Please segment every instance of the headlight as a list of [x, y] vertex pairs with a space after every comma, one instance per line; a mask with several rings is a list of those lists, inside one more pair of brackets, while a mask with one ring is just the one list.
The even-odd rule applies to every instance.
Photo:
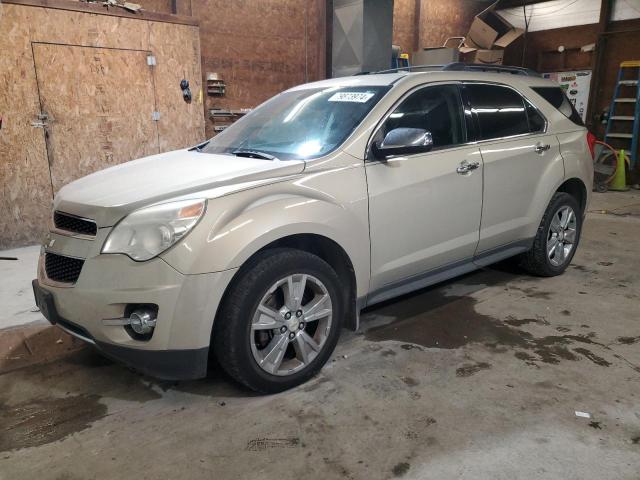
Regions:
[[137, 261], [143, 261], [148, 260], [162, 253], [188, 234], [205, 212], [206, 200], [186, 200], [157, 205], [136, 210], [119, 222], [110, 233], [102, 249], [102, 253], [118, 253], [125, 254]]

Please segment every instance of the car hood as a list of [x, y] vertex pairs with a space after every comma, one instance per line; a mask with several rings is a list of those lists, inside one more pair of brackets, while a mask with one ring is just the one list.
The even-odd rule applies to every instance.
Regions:
[[95, 220], [99, 227], [109, 227], [135, 209], [166, 200], [206, 191], [205, 197], [210, 198], [262, 183], [268, 183], [279, 178], [301, 173], [306, 165], [304, 161], [289, 161], [267, 160], [203, 153], [192, 150], [179, 150], [151, 156], [125, 163], [94, 173], [70, 183], [61, 189], [54, 200], [54, 209]]

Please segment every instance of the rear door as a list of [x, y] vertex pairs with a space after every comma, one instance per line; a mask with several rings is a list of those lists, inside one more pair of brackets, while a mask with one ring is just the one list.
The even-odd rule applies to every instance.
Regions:
[[480, 149], [484, 165], [484, 188], [481, 226], [477, 255], [504, 248], [512, 253], [525, 249], [534, 235], [546, 205], [539, 204], [548, 202], [548, 190], [550, 185], [557, 185], [564, 177], [564, 168], [557, 138], [546, 133], [546, 120], [538, 110], [517, 91], [504, 85], [481, 83], [466, 83], [464, 89], [478, 124]]

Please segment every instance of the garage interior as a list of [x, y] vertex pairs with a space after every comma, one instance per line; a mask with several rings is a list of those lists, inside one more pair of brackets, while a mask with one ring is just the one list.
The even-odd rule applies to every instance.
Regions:
[[[135, 0], [1, 0], [0, 7], [0, 297], [0, 427], [0, 479], [168, 478], [179, 475], [188, 478], [495, 478], [637, 479], [640, 471], [640, 175], [640, 0]], [[52, 199], [65, 184], [100, 170], [139, 158], [194, 146], [216, 135], [269, 98], [299, 84], [371, 71], [460, 61], [489, 67], [501, 64], [532, 69], [561, 84], [589, 130], [603, 143], [596, 151], [595, 181], [579, 250], [564, 275], [544, 279], [527, 275], [507, 261], [363, 310], [358, 331], [344, 330], [332, 358], [314, 379], [299, 387], [276, 395], [258, 396], [236, 385], [214, 365], [204, 380], [175, 382], [156, 380], [109, 360], [46, 321], [34, 303], [32, 291], [42, 239], [49, 230]], [[496, 33], [488, 42], [472, 35], [478, 19]]]

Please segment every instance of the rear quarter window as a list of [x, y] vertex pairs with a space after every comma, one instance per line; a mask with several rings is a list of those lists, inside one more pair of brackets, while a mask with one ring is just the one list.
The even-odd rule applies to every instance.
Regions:
[[573, 105], [560, 87], [532, 87], [532, 90], [542, 97], [555, 108], [561, 112], [565, 116], [574, 123], [579, 126], [584, 126], [584, 123]]

